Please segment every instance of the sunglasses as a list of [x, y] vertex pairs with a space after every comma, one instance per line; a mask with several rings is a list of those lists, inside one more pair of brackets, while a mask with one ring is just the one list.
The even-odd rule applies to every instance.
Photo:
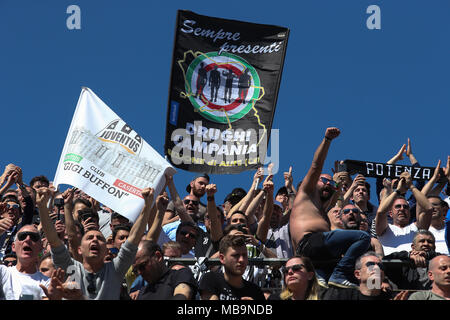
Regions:
[[191, 203], [196, 206], [199, 204], [199, 201], [196, 200], [186, 199], [182, 201], [185, 203], [183, 204], [187, 204], [186, 205], [190, 203]]
[[6, 208], [8, 209], [12, 208], [13, 209], [18, 209], [21, 207], [17, 204], [12, 204], [14, 205], [6, 204]]
[[304, 264], [294, 264], [296, 265], [289, 266], [285, 266], [283, 272], [286, 274], [288, 274], [291, 269], [292, 269], [293, 272], [296, 272], [306, 268]]
[[409, 205], [403, 204], [398, 204], [394, 206], [395, 209], [399, 209], [404, 208], [402, 209], [408, 210], [410, 209]]
[[21, 232], [17, 234], [17, 237], [19, 241], [24, 241], [29, 235], [30, 237], [30, 239], [34, 242], [38, 242], [40, 239], [40, 235], [38, 233], [32, 232]]
[[336, 190], [338, 189], [338, 183], [333, 180], [328, 179], [324, 177], [320, 177], [321, 181], [326, 185], [326, 184], [330, 184], [331, 187]]
[[187, 235], [189, 235], [190, 238], [196, 239], [197, 237], [198, 236], [194, 233], [192, 233], [187, 231], [181, 230], [183, 231], [179, 231], [179, 234], [184, 237]]
[[370, 268], [376, 265], [382, 270], [384, 270], [384, 267], [382, 263], [380, 262], [368, 262], [364, 265], [366, 265], [366, 267]]
[[360, 212], [360, 210], [356, 208], [351, 208], [353, 209], [343, 209], [342, 212], [344, 214], [349, 214], [351, 212], [355, 214], [361, 213]]
[[5, 266], [15, 266], [17, 264], [17, 260], [4, 260], [3, 263]]

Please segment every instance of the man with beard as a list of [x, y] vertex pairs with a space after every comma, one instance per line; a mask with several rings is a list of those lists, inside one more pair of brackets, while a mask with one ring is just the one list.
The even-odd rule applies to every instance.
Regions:
[[243, 275], [248, 264], [248, 257], [245, 237], [241, 235], [227, 235], [220, 240], [219, 258], [221, 263], [224, 268], [224, 272], [219, 273], [210, 271], [201, 278], [199, 285], [199, 289], [202, 300], [265, 300], [264, 294], [258, 286], [243, 279]]
[[387, 270], [387, 275], [391, 281], [401, 289], [416, 290], [427, 290], [431, 288], [432, 282], [427, 276], [428, 270], [428, 265], [429, 261], [442, 253], [436, 253], [435, 238], [431, 232], [427, 230], [418, 230], [415, 235], [411, 247], [411, 251], [406, 251], [394, 252], [384, 258], [387, 259], [399, 259], [405, 262], [404, 264], [395, 264]]
[[[388, 196], [383, 199], [377, 211], [375, 222], [375, 228], [378, 238], [383, 246], [383, 249], [386, 255], [398, 251], [409, 250], [416, 231], [420, 229], [428, 230], [430, 225], [433, 211], [433, 207], [424, 194], [416, 188], [412, 182], [411, 175], [407, 172], [403, 172], [400, 176], [397, 188]], [[409, 188], [411, 190], [417, 202], [416, 214], [417, 222], [410, 223], [410, 208], [409, 204], [404, 197], [399, 194], [405, 194]], [[393, 224], [389, 224], [387, 218], [388, 212], [393, 220]]]
[[[193, 186], [191, 191], [196, 189], [197, 191], [189, 194], [181, 201], [173, 181], [172, 177], [166, 176], [168, 186], [174, 206], [178, 214], [177, 220], [163, 226], [163, 231], [160, 235], [157, 243], [161, 245], [170, 240], [177, 241], [179, 227], [181, 223], [189, 222], [197, 227], [196, 233], [197, 237], [193, 239], [195, 246], [194, 254], [197, 257], [209, 256], [218, 250], [218, 242], [222, 236], [223, 215], [216, 206], [214, 196], [217, 191], [216, 184], [209, 184], [203, 187], [203, 182], [196, 178], [196, 183], [200, 183], [198, 187]], [[208, 193], [208, 203], [206, 215], [205, 224], [201, 223], [197, 218], [199, 209], [199, 198], [196, 196], [198, 190], [203, 190], [200, 192]], [[183, 255], [188, 254], [188, 252], [184, 252]], [[191, 245], [188, 251], [192, 249]]]
[[145, 286], [139, 290], [138, 300], [179, 300], [194, 299], [197, 288], [197, 284], [189, 268], [173, 269], [169, 269], [165, 263], [163, 254], [160, 246], [148, 240], [145, 240], [140, 242], [133, 267], [146, 282]]
[[[297, 254], [307, 256], [314, 261], [340, 259], [327, 282], [338, 286], [349, 287], [356, 286], [351, 283], [356, 259], [368, 250], [370, 243], [370, 236], [365, 232], [358, 230], [342, 230], [338, 229], [330, 231], [330, 223], [327, 216], [327, 208], [332, 207], [333, 203], [329, 203], [334, 193], [338, 187], [330, 175], [321, 173], [331, 141], [339, 136], [340, 132], [339, 128], [327, 128], [324, 138], [315, 153], [311, 167], [302, 182], [296, 196], [290, 218], [290, 233]], [[325, 279], [326, 275], [323, 273], [318, 275]]]
[[[189, 195], [196, 197], [199, 202], [198, 210], [193, 218], [196, 221], [204, 216], [207, 210], [207, 206], [199, 201], [205, 195], [206, 191], [206, 187], [209, 183], [210, 179], [207, 174], [201, 174], [194, 177], [192, 181], [187, 185], [186, 190]], [[163, 226], [167, 224], [175, 221], [179, 219], [178, 215], [179, 213], [173, 200], [169, 202], [167, 207], [166, 212], [164, 216], [162, 224]]]

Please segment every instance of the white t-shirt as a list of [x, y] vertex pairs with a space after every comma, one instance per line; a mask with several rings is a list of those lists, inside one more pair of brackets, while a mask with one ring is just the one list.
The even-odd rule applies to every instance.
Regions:
[[41, 300], [46, 297], [43, 290], [39, 286], [39, 284], [43, 284], [44, 286], [48, 287], [50, 280], [49, 278], [38, 271], [33, 274], [22, 273], [17, 270], [16, 266], [8, 267], [0, 264], [0, 275], [4, 299], [9, 300]]
[[414, 236], [418, 229], [414, 222], [402, 228], [389, 223], [383, 235], [378, 237], [379, 240], [383, 246], [384, 254], [388, 255], [394, 252], [405, 251], [411, 251], [411, 245], [413, 241]]
[[445, 227], [439, 230], [434, 228], [435, 227], [429, 226], [429, 231], [434, 235], [435, 239], [436, 252], [444, 254], [449, 255], [449, 252], [446, 244], [445, 237]]

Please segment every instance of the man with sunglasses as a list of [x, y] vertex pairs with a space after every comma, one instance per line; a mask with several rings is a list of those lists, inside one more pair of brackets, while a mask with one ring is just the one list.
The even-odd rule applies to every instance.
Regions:
[[42, 227], [51, 247], [51, 252], [55, 267], [60, 268], [67, 273], [71, 274], [69, 280], [77, 282], [82, 294], [80, 298], [84, 299], [107, 300], [119, 300], [122, 285], [122, 281], [126, 273], [134, 260], [139, 243], [145, 231], [145, 228], [148, 221], [153, 203], [154, 190], [151, 188], [146, 188], [142, 190], [141, 194], [144, 200], [144, 205], [140, 214], [133, 225], [128, 238], [122, 245], [116, 258], [111, 262], [105, 264], [104, 259], [107, 252], [106, 239], [102, 233], [98, 230], [88, 230], [82, 237], [81, 242], [77, 250], [82, 258], [81, 262], [74, 260], [70, 255], [64, 244], [59, 238], [49, 216], [49, 212], [46, 206], [46, 204], [50, 196], [50, 191], [46, 188], [41, 188], [37, 190], [37, 201], [39, 209]]
[[47, 287], [49, 284], [49, 278], [41, 273], [38, 269], [39, 255], [42, 250], [42, 245], [41, 238], [37, 229], [32, 225], [26, 225], [19, 230], [16, 235], [11, 249], [16, 253], [17, 259], [17, 265], [8, 267], [4, 265], [0, 265], [0, 279], [5, 300], [40, 300], [46, 298], [46, 296], [40, 285]]
[[[378, 238], [383, 246], [383, 249], [386, 255], [390, 254], [397, 251], [409, 250], [415, 234], [420, 229], [428, 230], [431, 223], [433, 208], [431, 204], [424, 194], [416, 188], [412, 181], [411, 175], [407, 172], [403, 172], [400, 176], [397, 188], [390, 194], [382, 200], [376, 214], [375, 224], [375, 228]], [[410, 223], [410, 207], [408, 202], [402, 195], [406, 193], [408, 189], [412, 192], [417, 202], [416, 215], [416, 222]], [[393, 224], [388, 223], [387, 215], [392, 216]]]
[[382, 284], [385, 278], [385, 269], [380, 256], [373, 251], [369, 251], [359, 257], [356, 261], [354, 275], [359, 284], [358, 288], [343, 288], [332, 286], [325, 290], [322, 297], [322, 300], [392, 300], [405, 300], [406, 298], [405, 292], [401, 292], [397, 295], [394, 295], [392, 291], [383, 290]]
[[142, 240], [139, 246], [133, 268], [147, 283], [144, 287], [140, 289], [137, 300], [179, 300], [194, 299], [197, 289], [197, 284], [189, 268], [183, 268], [176, 270], [167, 267], [162, 251], [159, 245], [149, 240]]
[[32, 223], [34, 208], [33, 200], [26, 188], [28, 187], [23, 183], [22, 176], [22, 172], [21, 168], [13, 164], [9, 164], [0, 178], [0, 186], [5, 183], [1, 189], [8, 190], [15, 183], [18, 188], [14, 195], [15, 196], [6, 196], [0, 204], [0, 257], [11, 252], [11, 248], [14, 237], [18, 230], [24, 226]]
[[[330, 175], [321, 173], [332, 140], [340, 136], [340, 129], [331, 127], [326, 129], [325, 135], [321, 143], [315, 152], [312, 164], [298, 189], [291, 213], [290, 220], [290, 234], [297, 254], [306, 256], [314, 261], [321, 260], [339, 260], [328, 280], [329, 284], [347, 287], [356, 286], [352, 282], [355, 262], [358, 257], [367, 251], [370, 245], [370, 236], [365, 232], [358, 230], [345, 230], [337, 229], [330, 231], [330, 224], [327, 214], [327, 209], [333, 206], [335, 201], [333, 197], [336, 193], [338, 186], [332, 179]], [[324, 282], [329, 275], [317, 268], [317, 271], [320, 276], [319, 281]]]

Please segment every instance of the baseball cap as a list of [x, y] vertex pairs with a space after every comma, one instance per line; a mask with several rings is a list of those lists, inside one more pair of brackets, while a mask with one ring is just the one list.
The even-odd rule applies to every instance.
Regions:
[[280, 188], [279, 188], [276, 194], [277, 197], [279, 194], [283, 194], [288, 195], [289, 193], [286, 187], [284, 186]]
[[283, 205], [278, 201], [274, 200], [273, 204], [281, 208], [282, 211], [283, 209]]
[[240, 188], [234, 188], [231, 193], [228, 194], [224, 200], [224, 203], [228, 201], [232, 202], [236, 202], [233, 205], [237, 203], [243, 198], [245, 197], [247, 193], [244, 189]]

